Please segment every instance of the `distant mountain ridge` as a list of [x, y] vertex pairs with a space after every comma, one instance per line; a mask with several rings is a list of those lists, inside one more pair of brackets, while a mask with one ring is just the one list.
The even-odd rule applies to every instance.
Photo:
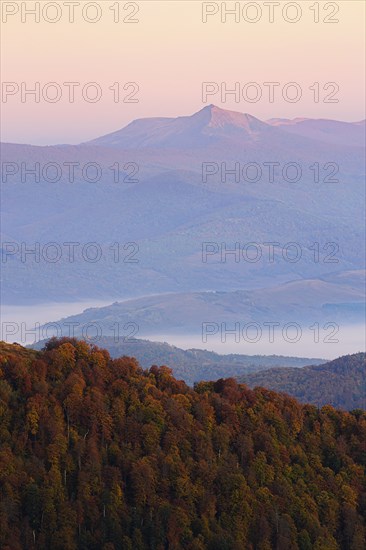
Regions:
[[335, 407], [350, 410], [360, 408], [366, 410], [366, 353], [358, 353], [341, 357], [321, 365], [302, 367], [298, 369], [290, 368], [273, 368], [259, 372], [238, 377], [238, 382], [244, 382], [252, 388], [260, 386], [279, 392], [284, 392], [304, 403], [310, 403], [320, 407], [329, 404]]
[[216, 144], [223, 140], [239, 140], [243, 143], [254, 142], [271, 139], [288, 141], [286, 134], [290, 133], [297, 136], [332, 143], [361, 146], [365, 143], [364, 122], [350, 123], [332, 120], [320, 119], [308, 119], [298, 118], [293, 120], [283, 119], [271, 119], [267, 121], [262, 121], [252, 115], [235, 111], [223, 109], [211, 104], [192, 115], [173, 118], [163, 117], [136, 119], [125, 127], [112, 133], [97, 138], [82, 144], [122, 148], [127, 149], [156, 148], [189, 148], [197, 146], [203, 147]]
[[195, 337], [201, 339], [203, 331], [203, 323], [214, 323], [219, 328], [223, 322], [232, 328], [238, 322], [241, 328], [247, 323], [258, 323], [266, 333], [264, 323], [276, 322], [280, 325], [279, 332], [285, 323], [299, 323], [302, 330], [316, 322], [330, 322], [338, 323], [342, 329], [343, 324], [362, 323], [365, 313], [365, 305], [364, 272], [360, 271], [342, 276], [334, 274], [321, 280], [314, 279], [294, 281], [280, 285], [266, 288], [229, 291], [216, 291], [173, 293], [147, 296], [114, 303], [103, 307], [89, 308], [78, 314], [70, 316], [65, 319], [51, 319], [62, 327], [64, 323], [75, 323], [75, 336], [81, 336], [84, 325], [97, 323], [104, 336], [113, 336], [113, 326], [116, 322], [120, 328], [131, 322], [138, 328], [138, 337], [151, 339], [157, 334]]
[[365, 120], [354, 122], [347, 122], [325, 119], [294, 118], [296, 119], [270, 119], [266, 123], [281, 129], [289, 133], [329, 143], [338, 144], [345, 144], [357, 146], [364, 146], [365, 140]]
[[[3, 304], [26, 303], [31, 295], [38, 302], [51, 302], [99, 299], [113, 301], [153, 294], [257, 289], [307, 279], [319, 280], [333, 272], [348, 273], [365, 269], [364, 241], [365, 227], [364, 151], [361, 124], [332, 121], [300, 121], [272, 124], [246, 114], [230, 111], [210, 105], [191, 115], [174, 118], [140, 119], [115, 132], [80, 145], [40, 147], [12, 144], [1, 144], [3, 166], [12, 162], [18, 170], [2, 181], [2, 241], [13, 243], [20, 249], [22, 243], [39, 243], [40, 247], [54, 241], [61, 247], [61, 258], [58, 262], [38, 261], [29, 254], [25, 263], [18, 251], [10, 255], [2, 264]], [[202, 258], [202, 244], [208, 242], [229, 248], [254, 243], [264, 251], [259, 261], [236, 261], [232, 256], [222, 262], [220, 250], [205, 263]], [[138, 249], [137, 264], [115, 261], [111, 247], [116, 242], [122, 247], [131, 241]], [[88, 263], [81, 254], [82, 245], [95, 241], [102, 252], [101, 261]], [[302, 256], [296, 263], [283, 258], [287, 243], [297, 243]], [[58, 181], [50, 181], [44, 168], [48, 163], [60, 165], [62, 175]], [[80, 242], [74, 262], [69, 261], [65, 242]], [[22, 166], [30, 168], [40, 164], [40, 177], [22, 177]], [[85, 175], [95, 176], [95, 171], [84, 170], [88, 163], [97, 164], [101, 173], [93, 183]], [[277, 242], [273, 262], [268, 260], [268, 242]], [[76, 163], [74, 178], [71, 182], [67, 164]], [[204, 178], [204, 166], [208, 163], [213, 174]], [[319, 258], [313, 256], [316, 242], [319, 246]], [[268, 173], [271, 164], [275, 167], [272, 180]], [[285, 176], [288, 164], [296, 167], [289, 170], [290, 179]], [[290, 180], [298, 168], [299, 179]], [[333, 248], [336, 256], [329, 258]], [[343, 304], [351, 301], [342, 297]]]
[[125, 127], [117, 131], [95, 139], [85, 143], [91, 145], [110, 146], [130, 149], [156, 147], [166, 147], [170, 148], [183, 147], [206, 146], [218, 139], [239, 139], [243, 141], [256, 141], [264, 132], [274, 137], [279, 133], [276, 129], [254, 117], [252, 115], [221, 109], [212, 104], [189, 116], [182, 116], [175, 118], [146, 118], [134, 120]]

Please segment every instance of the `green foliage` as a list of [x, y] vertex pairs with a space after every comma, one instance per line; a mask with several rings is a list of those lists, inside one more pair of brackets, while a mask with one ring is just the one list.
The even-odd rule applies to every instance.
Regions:
[[322, 409], [309, 405], [300, 405], [295, 399], [260, 388], [252, 390], [232, 379], [199, 384], [193, 389], [173, 377], [169, 368], [156, 366], [144, 371], [135, 360], [127, 357], [112, 360], [107, 352], [73, 339], [52, 340], [43, 351], [26, 350], [18, 345], [0, 344], [0, 547], [5, 550], [41, 549], [52, 550], [244, 550], [363, 550], [366, 546], [365, 530], [366, 496], [365, 470], [366, 412], [360, 409], [348, 413], [327, 406]]

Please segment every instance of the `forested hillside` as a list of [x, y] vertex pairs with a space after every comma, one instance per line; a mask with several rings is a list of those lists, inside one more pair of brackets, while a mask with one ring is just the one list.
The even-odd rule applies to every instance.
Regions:
[[[192, 386], [197, 382], [205, 380], [214, 380], [231, 377], [235, 378], [262, 370], [278, 367], [301, 367], [307, 365], [324, 363], [326, 360], [272, 355], [256, 355], [230, 354], [222, 355], [211, 351], [199, 349], [191, 349], [185, 350], [166, 343], [126, 337], [126, 341], [117, 341], [112, 337], [103, 337], [97, 342], [98, 346], [108, 350], [112, 358], [117, 358], [125, 355], [135, 357], [143, 368], [150, 368], [151, 364], [168, 365], [172, 370], [175, 378], [184, 380], [187, 384]], [[47, 340], [42, 340], [30, 347], [40, 350], [46, 345]]]
[[174, 378], [167, 367], [143, 369], [132, 358], [111, 359], [107, 352], [75, 340], [49, 341], [45, 351], [27, 350], [18, 345], [1, 344], [0, 397], [0, 547], [4, 550], [32, 549], [67, 550], [181, 550], [365, 550], [366, 474], [366, 415], [364, 411], [342, 412], [327, 406], [320, 410], [310, 405], [300, 405], [295, 399], [260, 388], [253, 391], [231, 379], [199, 383], [192, 389]]
[[262, 386], [272, 390], [285, 392], [295, 397], [303, 403], [310, 403], [320, 406], [328, 404], [349, 410], [360, 408], [366, 409], [366, 353], [358, 353], [341, 357], [327, 363], [315, 366], [308, 366], [301, 368], [275, 368], [239, 377], [239, 381], [246, 383], [251, 387]]

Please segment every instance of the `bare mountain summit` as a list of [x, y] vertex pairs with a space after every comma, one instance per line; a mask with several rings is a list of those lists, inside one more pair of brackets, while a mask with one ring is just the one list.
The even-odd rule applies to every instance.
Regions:
[[257, 141], [262, 134], [277, 135], [278, 129], [258, 119], [251, 115], [222, 109], [214, 105], [208, 105], [193, 115], [174, 118], [161, 117], [138, 119], [133, 121], [124, 128], [91, 141], [87, 144], [103, 146], [112, 146], [122, 148], [182, 148], [190, 148], [194, 146], [207, 146], [221, 139], [240, 139], [244, 141]]

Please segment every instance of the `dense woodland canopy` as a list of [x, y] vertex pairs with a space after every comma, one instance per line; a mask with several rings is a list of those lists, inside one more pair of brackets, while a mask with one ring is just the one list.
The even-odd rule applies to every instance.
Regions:
[[[192, 386], [197, 382], [205, 380], [214, 380], [231, 377], [235, 378], [262, 370], [266, 370], [278, 367], [300, 367], [312, 364], [318, 365], [325, 362], [325, 360], [271, 355], [257, 355], [227, 354], [221, 355], [212, 351], [200, 349], [192, 349], [184, 350], [167, 343], [131, 338], [122, 339], [105, 336], [91, 343], [108, 350], [112, 358], [118, 358], [124, 355], [135, 357], [143, 368], [150, 368], [152, 364], [167, 365], [172, 369], [175, 378], [184, 380], [188, 385]], [[46, 339], [37, 342], [30, 347], [41, 350], [46, 344]]]
[[343, 412], [327, 406], [320, 409], [311, 405], [301, 405], [293, 398], [260, 388], [253, 390], [230, 379], [198, 383], [194, 389], [173, 378], [170, 369], [156, 366], [144, 371], [133, 358], [111, 359], [107, 352], [78, 340], [51, 340], [44, 351], [27, 350], [18, 345], [0, 344], [0, 547], [4, 550], [33, 549], [82, 550], [180, 550], [364, 550], [366, 546], [365, 529], [366, 501], [366, 412], [361, 410]]
[[262, 386], [275, 391], [285, 392], [295, 397], [303, 403], [311, 403], [321, 406], [329, 403], [335, 407], [350, 410], [357, 408], [366, 409], [366, 353], [358, 353], [341, 357], [322, 365], [299, 368], [275, 368], [239, 377], [239, 381], [246, 383], [251, 387]]

